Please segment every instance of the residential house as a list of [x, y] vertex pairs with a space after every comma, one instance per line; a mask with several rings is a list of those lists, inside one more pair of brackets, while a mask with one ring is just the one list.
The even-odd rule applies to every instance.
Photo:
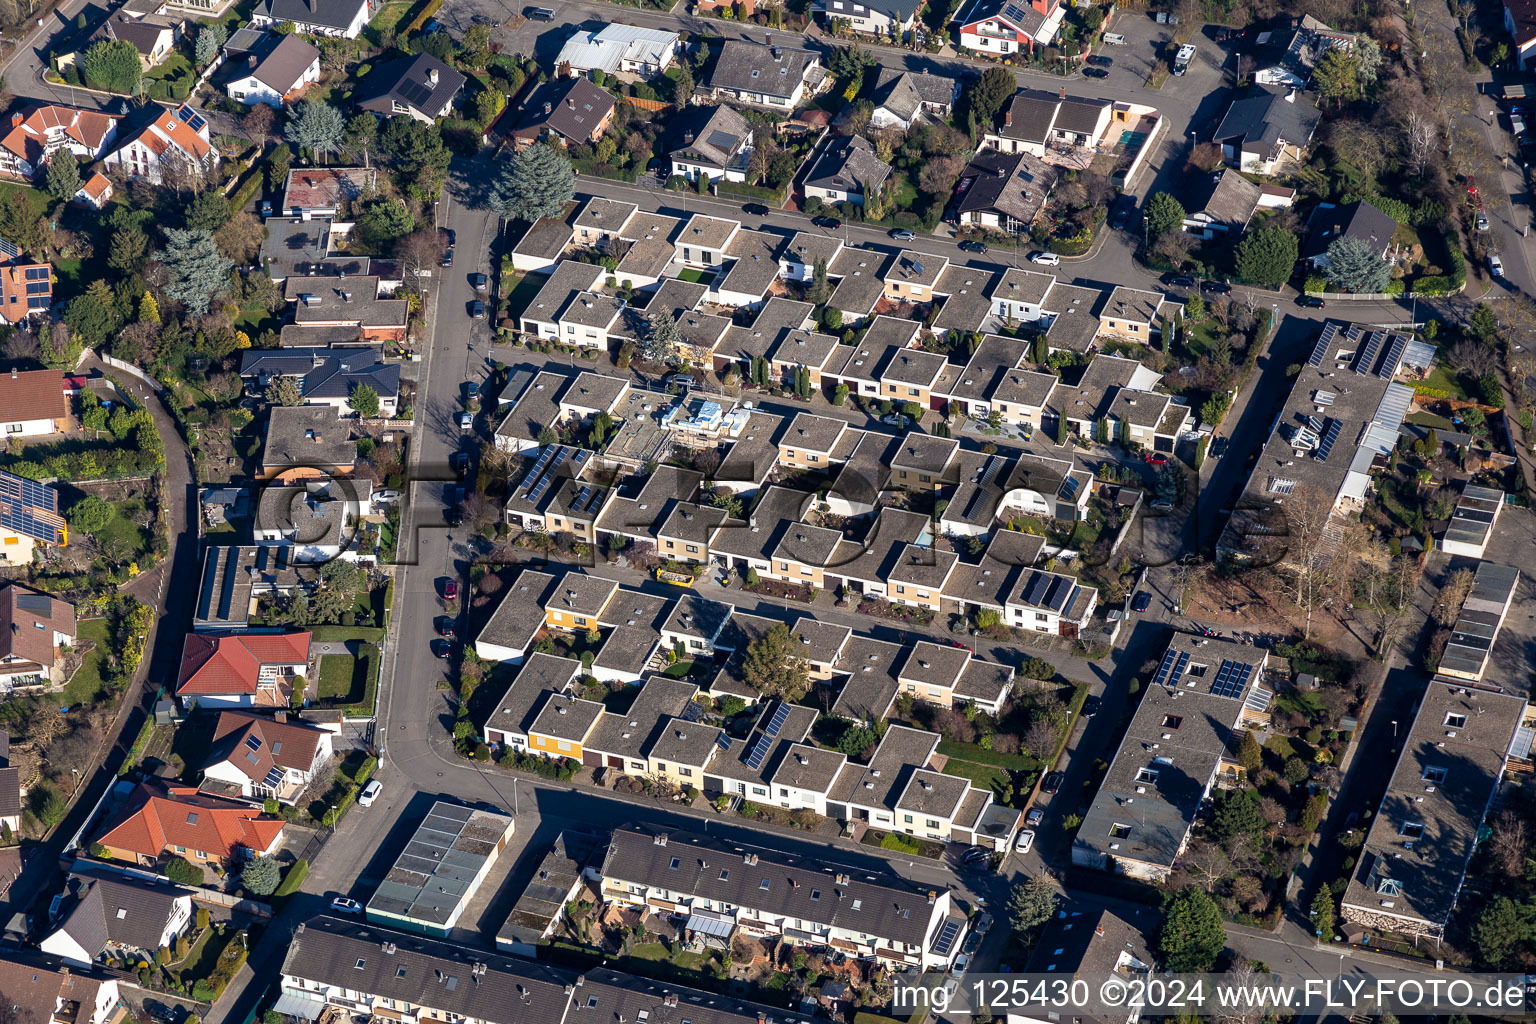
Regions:
[[1010, 153], [988, 148], [976, 154], [956, 182], [953, 215], [958, 224], [998, 229], [1013, 234], [1025, 233], [1030, 229], [1058, 180], [1058, 169], [1027, 150]]
[[1302, 162], [1320, 119], [1320, 112], [1306, 95], [1277, 86], [1257, 85], [1232, 101], [1212, 137], [1212, 141], [1219, 145], [1226, 162], [1242, 171], [1264, 175], [1273, 175], [1285, 164]]
[[[1070, 903], [1047, 921], [1026, 965], [1021, 970], [1036, 976], [1060, 975], [1069, 985], [1074, 978], [1149, 975], [1157, 965], [1151, 940], [1162, 926], [1159, 913], [1151, 908], [1124, 905], [1115, 909], [1083, 907]], [[1137, 1024], [1141, 1015], [1140, 1008], [1122, 1008], [1106, 1014], [1089, 1014], [1078, 1018], [1077, 1024]], [[1059, 1014], [1042, 1009], [1019, 1009], [1008, 1014], [1009, 1024], [1058, 1024]]]
[[68, 402], [64, 392], [65, 382], [63, 374], [56, 370], [21, 371], [13, 369], [8, 373], [0, 373], [0, 422], [7, 437], [32, 437], [60, 433], [68, 428], [70, 420]]
[[193, 628], [199, 632], [246, 628], [257, 600], [287, 595], [303, 590], [310, 591], [319, 583], [314, 567], [302, 567], [290, 559], [291, 546], [259, 545], [210, 545], [205, 548], [197, 602], [194, 611]]
[[[147, 72], [161, 62], [171, 53], [182, 34], [184, 24], [181, 20], [154, 13], [140, 14], [125, 7], [112, 13], [90, 37], [90, 42], [111, 41], [128, 42], [138, 53], [142, 71]], [[83, 52], [75, 58], [83, 58]]]
[[1065, 12], [1060, 0], [979, 0], [959, 13], [952, 21], [960, 26], [960, 48], [998, 56], [1021, 52], [1033, 53], [1036, 46], [1049, 45], [1058, 34]]
[[1338, 49], [1347, 52], [1352, 49], [1356, 38], [1353, 34], [1334, 30], [1308, 13], [1298, 19], [1288, 35], [1283, 29], [1271, 31], [1269, 44], [1261, 45], [1254, 57], [1255, 67], [1251, 78], [1256, 84], [1282, 86], [1299, 90], [1306, 88], [1317, 65], [1329, 50]]
[[345, 204], [358, 198], [366, 192], [376, 187], [377, 173], [375, 168], [355, 167], [327, 167], [307, 166], [290, 170], [286, 179], [280, 209], [283, 215], [307, 221], [313, 218], [333, 218], [343, 215], [347, 208]]
[[762, 849], [744, 848], [705, 835], [632, 824], [615, 829], [601, 870], [603, 899], [622, 906], [667, 906], [673, 912], [696, 916], [706, 914], [723, 925], [726, 938], [735, 933], [777, 938], [813, 948], [839, 949], [892, 964], [944, 971], [958, 953], [965, 920], [952, 907], [949, 890], [935, 892], [894, 876], [881, 876]]
[[[74, 199], [99, 211], [104, 209], [115, 193], [111, 181], [99, 172], [93, 172], [76, 193]], [[2, 159], [4, 153], [0, 153]]]
[[224, 88], [229, 97], [249, 107], [261, 102], [280, 110], [286, 102], [293, 102], [307, 86], [320, 80], [320, 50], [299, 35], [285, 35], [266, 57], [258, 61], [255, 57], [248, 58], [249, 73], [231, 80]]
[[263, 388], [276, 376], [290, 376], [295, 378], [305, 405], [323, 405], [335, 408], [341, 416], [357, 416], [350, 404], [354, 390], [359, 387], [369, 387], [379, 398], [378, 418], [391, 419], [397, 414], [400, 386], [400, 368], [398, 363], [385, 363], [373, 347], [359, 348], [292, 348], [272, 350], [248, 350], [242, 353], [241, 376]]
[[191, 107], [184, 105], [174, 111], [164, 111], [106, 155], [103, 161], [105, 167], [131, 177], [159, 183], [165, 175], [201, 177], [219, 165], [219, 153], [212, 144], [206, 119]]
[[[21, 829], [23, 811], [21, 787], [21, 768], [10, 765], [10, 737], [8, 732], [0, 732], [0, 825], [10, 828], [13, 834]], [[8, 889], [10, 882], [4, 882]]]
[[161, 880], [146, 879], [126, 874], [77, 875], [70, 875], [56, 918], [58, 926], [39, 943], [40, 950], [86, 968], [105, 957], [133, 962], [152, 961], [160, 948], [171, 948], [193, 923], [192, 890]]
[[1505, 29], [1513, 39], [1515, 55], [1521, 70], [1528, 69], [1536, 51], [1536, 0], [1503, 0], [1503, 17]]
[[105, 857], [144, 867], [157, 867], [174, 855], [198, 865], [229, 869], [248, 859], [274, 852], [281, 845], [284, 822], [249, 803], [212, 796], [192, 787], [156, 782], [140, 782], [113, 813], [92, 844], [105, 848]]
[[285, 23], [292, 23], [297, 34], [357, 39], [377, 7], [376, 0], [259, 0], [251, 14], [250, 25], [257, 28], [272, 28]]
[[1341, 206], [1333, 203], [1321, 203], [1312, 213], [1307, 223], [1308, 241], [1302, 252], [1302, 259], [1311, 263], [1313, 269], [1322, 270], [1328, 266], [1328, 247], [1339, 238], [1353, 238], [1364, 242], [1386, 262], [1395, 264], [1406, 248], [1395, 243], [1393, 238], [1400, 226], [1394, 219], [1366, 200], [1358, 200]]
[[730, 99], [737, 102], [789, 111], [797, 108], [824, 85], [827, 75], [816, 52], [801, 49], [761, 44], [745, 40], [727, 40], [722, 46], [714, 66], [705, 81], [705, 89], [714, 100]]
[[58, 105], [44, 105], [24, 114], [19, 111], [11, 115], [10, 129], [0, 141], [0, 173], [29, 180], [37, 177], [54, 153], [63, 150], [82, 160], [93, 161], [100, 158], [116, 139], [119, 117], [101, 112]]
[[847, 202], [857, 206], [866, 206], [873, 197], [878, 197], [880, 190], [891, 174], [892, 168], [877, 156], [873, 144], [861, 136], [855, 135], [835, 139], [825, 146], [812, 164], [803, 181], [806, 198], [818, 198], [827, 203]]
[[869, 123], [872, 128], [897, 127], [905, 131], [925, 117], [939, 123], [946, 123], [952, 114], [959, 91], [959, 80], [923, 72], [912, 72], [897, 68], [879, 68], [872, 101], [875, 105]]
[[59, 599], [12, 582], [0, 589], [0, 689], [7, 693], [16, 687], [57, 686], [64, 684], [64, 648], [73, 647], [77, 634], [76, 612], [73, 606]]
[[340, 418], [337, 408], [330, 405], [274, 407], [268, 411], [268, 423], [263, 445], [261, 476], [264, 480], [280, 479], [287, 482], [303, 479], [350, 475], [356, 463], [357, 444], [350, 436], [350, 426]]
[[679, 33], [636, 26], [609, 23], [596, 30], [580, 29], [566, 41], [555, 60], [555, 67], [573, 76], [587, 75], [596, 70], [609, 75], [628, 74], [649, 78], [662, 74], [671, 66], [680, 48]]
[[694, 182], [702, 175], [713, 181], [721, 180], [746, 182], [748, 165], [753, 149], [753, 130], [744, 117], [727, 105], [686, 108], [668, 129], [669, 139], [665, 149], [671, 164], [670, 174]]
[[832, 28], [843, 25], [857, 33], [876, 36], [896, 42], [906, 41], [917, 24], [917, 17], [924, 4], [919, 0], [816, 0], [812, 13], [820, 14], [827, 25]]
[[1100, 335], [1148, 345], [1151, 339], [1161, 334], [1160, 311], [1166, 296], [1160, 292], [1117, 286], [1099, 312]]
[[463, 75], [429, 53], [420, 53], [413, 57], [402, 58], [376, 66], [359, 87], [356, 104], [358, 108], [383, 117], [406, 114], [417, 120], [431, 124], [450, 113], [454, 100], [467, 81]]
[[571, 223], [573, 241], [579, 245], [606, 251], [616, 248], [629, 221], [639, 211], [636, 204], [592, 196], [582, 205]]
[[193, 633], [185, 636], [175, 695], [185, 704], [209, 707], [241, 707], [260, 706], [284, 708], [290, 705], [293, 678], [307, 673], [310, 656], [310, 635], [307, 631], [286, 634], [258, 633], [213, 634]]
[[82, 969], [80, 965], [60, 957], [31, 950], [7, 949], [0, 957], [0, 987], [14, 1008], [12, 1012], [20, 1024], [107, 1024], [122, 1012], [123, 1005], [118, 973], [93, 967]]
[[1187, 213], [1183, 222], [1183, 231], [1207, 240], [1220, 236], [1234, 238], [1241, 235], [1260, 210], [1289, 208], [1294, 201], [1295, 190], [1287, 187], [1254, 183], [1235, 170], [1225, 168], [1211, 174], [1198, 184], [1186, 203]]
[[884, 293], [886, 298], [899, 303], [929, 304], [935, 300], [934, 286], [949, 264], [948, 257], [926, 254], [911, 250], [902, 250], [886, 269], [884, 283]]
[[0, 470], [0, 564], [32, 565], [34, 552], [39, 546], [45, 551], [55, 546], [64, 547], [68, 541], [67, 525], [61, 514], [57, 490], [51, 485], [43, 484]]
[[780, 275], [788, 280], [805, 284], [814, 280], [816, 262], [820, 260], [828, 268], [843, 248], [842, 238], [809, 231], [799, 231], [792, 237], [780, 255]]
[[1197, 813], [1221, 777], [1239, 781], [1243, 770], [1235, 761], [1237, 732], [1264, 719], [1272, 693], [1263, 683], [1268, 652], [1233, 642], [1176, 632], [1133, 717], [1117, 753], [1073, 841], [1071, 858], [1074, 865], [1113, 871], [1156, 883], [1166, 879], [1186, 847]]
[[268, 485], [261, 490], [251, 533], [257, 544], [279, 545], [287, 548], [286, 559], [295, 564], [318, 564], [337, 559], [374, 561], [374, 551], [363, 547], [361, 538], [353, 527], [360, 517], [371, 512], [372, 486], [369, 480], [301, 478], [288, 483]]
[[1079, 585], [1075, 577], [1031, 568], [1021, 574], [1017, 585], [1005, 602], [1006, 622], [1015, 629], [1071, 637], [1078, 636], [1091, 617], [1098, 595], [1096, 588]]
[[586, 79], [577, 77], [551, 80], [534, 89], [517, 115], [510, 134], [517, 150], [540, 141], [551, 141], [563, 146], [595, 143], [612, 123], [616, 106], [613, 96]]
[[1384, 796], [1371, 824], [1341, 901], [1342, 917], [1356, 925], [1414, 937], [1442, 937], [1457, 904], [1470, 862], [1505, 773], [1518, 756], [1521, 770], [1529, 770], [1529, 744], [1522, 741], [1534, 724], [1526, 698], [1438, 679], [1431, 682], [1418, 706]]
[[285, 300], [294, 302], [293, 315], [298, 334], [315, 330], [334, 331], [346, 328], [349, 334], [354, 328], [363, 342], [401, 341], [405, 339], [409, 316], [409, 304], [405, 298], [394, 298], [395, 287], [378, 276], [365, 274], [361, 276], [288, 278], [284, 283]]
[[[50, 263], [35, 263], [19, 259], [19, 250], [0, 238], [0, 320], [14, 324], [36, 316], [47, 316], [52, 304], [52, 268]], [[14, 421], [8, 427], [16, 425]]]
[[229, 787], [234, 794], [258, 801], [272, 799], [294, 806], [309, 786], [322, 776], [334, 754], [332, 732], [288, 717], [287, 713], [280, 711], [273, 717], [243, 712], [221, 711], [217, 717], [210, 751], [202, 767], [205, 783], [211, 780]]

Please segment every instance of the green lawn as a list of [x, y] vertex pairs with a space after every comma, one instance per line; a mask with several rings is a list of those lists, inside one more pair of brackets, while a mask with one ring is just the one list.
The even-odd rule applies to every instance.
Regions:
[[107, 618], [100, 617], [80, 620], [77, 625], [77, 639], [95, 641], [96, 647], [85, 656], [80, 667], [66, 686], [61, 696], [61, 704], [71, 706], [92, 701], [104, 686], [103, 671], [107, 664], [110, 639]]
[[503, 275], [500, 284], [500, 291], [506, 297], [504, 303], [504, 316], [518, 321], [524, 311], [548, 279], [547, 275]]
[[1418, 385], [1445, 392], [1452, 398], [1460, 400], [1473, 400], [1481, 398], [1468, 393], [1462, 383], [1459, 375], [1438, 359], [1433, 369]]
[[680, 271], [677, 276], [682, 280], [694, 283], [704, 283], [713, 278], [713, 274], [696, 269], [691, 268], [687, 268]]
[[661, 943], [653, 942], [638, 944], [633, 947], [629, 955], [635, 958], [645, 960], [663, 962], [671, 959], [665, 947]]
[[995, 797], [1000, 797], [1005, 787], [1010, 786], [1012, 781], [1007, 772], [1003, 768], [952, 758], [946, 764], [942, 773], [967, 779], [980, 789], [992, 792]]
[[1024, 754], [1008, 754], [986, 749], [975, 743], [962, 743], [951, 740], [941, 740], [938, 746], [938, 752], [950, 758], [957, 758], [985, 765], [991, 765], [1018, 771], [1035, 771], [1041, 767], [1040, 762], [1034, 758]]
[[371, 712], [375, 703], [379, 670], [379, 653], [376, 647], [366, 645], [358, 658], [343, 654], [329, 654], [321, 656], [317, 697], [334, 701], [341, 705], [343, 710]]
[[372, 46], [382, 46], [381, 40], [385, 34], [395, 32], [399, 26], [408, 21], [415, 4], [414, 0], [393, 0], [383, 6], [363, 31], [363, 36]]
[[1453, 430], [1456, 426], [1447, 418], [1426, 412], [1415, 412], [1406, 418], [1409, 423], [1439, 430]]

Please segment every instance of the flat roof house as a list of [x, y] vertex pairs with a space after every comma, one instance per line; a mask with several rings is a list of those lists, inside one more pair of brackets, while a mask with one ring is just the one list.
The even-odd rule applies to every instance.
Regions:
[[1166, 879], [1186, 846], [1196, 813], [1221, 776], [1242, 771], [1234, 762], [1236, 738], [1246, 719], [1267, 712], [1270, 693], [1262, 684], [1268, 652], [1247, 645], [1176, 632], [1145, 692], [1104, 780], [1072, 844], [1073, 865], [1115, 871], [1154, 882]]
[[1441, 936], [1454, 909], [1480, 832], [1512, 754], [1529, 761], [1530, 710], [1525, 698], [1436, 680], [1429, 683], [1341, 901], [1344, 919], [1364, 926], [1415, 936]]

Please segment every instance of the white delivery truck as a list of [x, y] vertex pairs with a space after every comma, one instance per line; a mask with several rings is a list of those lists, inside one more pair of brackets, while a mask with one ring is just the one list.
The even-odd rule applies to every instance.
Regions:
[[1191, 44], [1184, 44], [1177, 52], [1174, 63], [1173, 74], [1182, 76], [1196, 53], [1196, 47]]

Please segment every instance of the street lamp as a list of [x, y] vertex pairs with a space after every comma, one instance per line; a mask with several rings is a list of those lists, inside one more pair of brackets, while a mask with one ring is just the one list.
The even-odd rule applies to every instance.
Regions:
[[72, 768], [71, 770], [74, 781], [72, 793], [72, 797], [78, 793], [79, 780], [80, 772], [78, 768]]

